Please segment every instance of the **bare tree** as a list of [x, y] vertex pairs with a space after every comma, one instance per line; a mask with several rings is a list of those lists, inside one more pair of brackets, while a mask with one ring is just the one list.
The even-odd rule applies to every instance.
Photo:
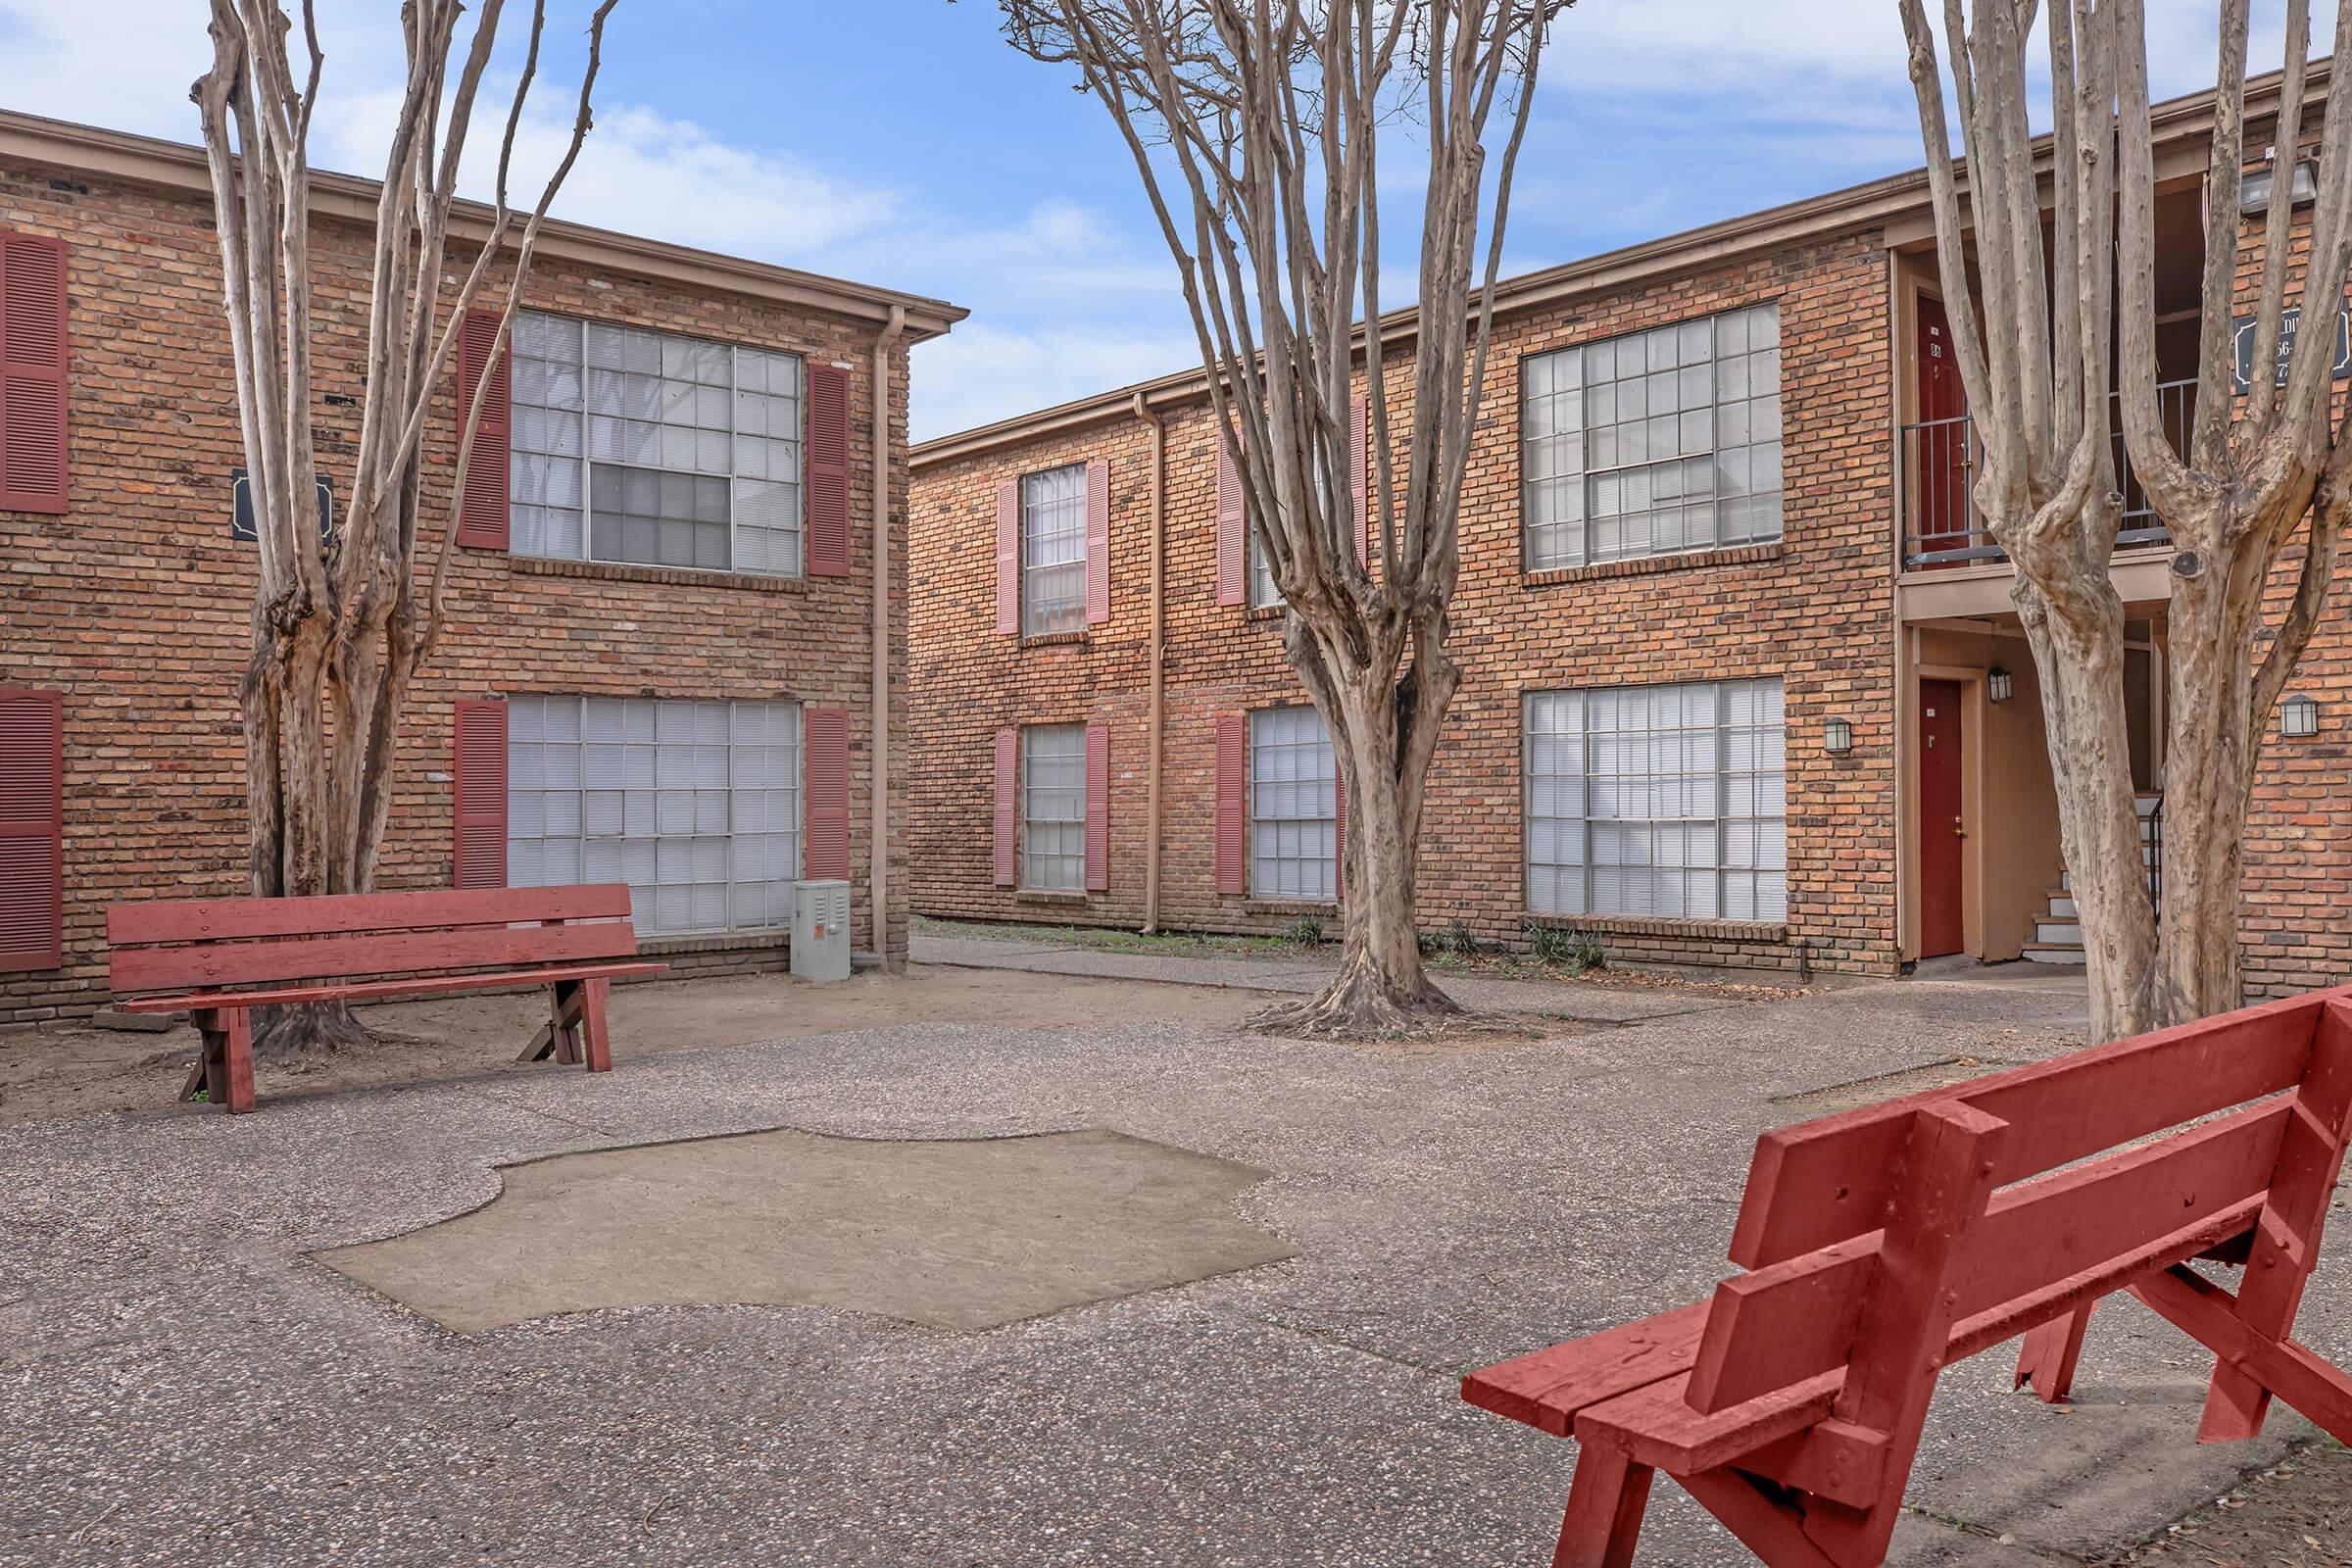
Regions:
[[[1953, 155], [1935, 36], [1921, 0], [1899, 0], [1925, 144], [1945, 307], [1984, 459], [1973, 496], [1988, 531], [2017, 566], [2012, 594], [2040, 676], [2063, 848], [2084, 935], [2094, 1034], [2107, 1039], [2238, 1005], [2238, 858], [2266, 718], [2319, 617], [2352, 486], [2352, 444], [2339, 434], [2329, 459], [2327, 331], [2299, 334], [2285, 391], [2261, 388], [2240, 415], [2230, 395], [2230, 316], [2241, 250], [2238, 203], [2247, 59], [2248, 0], [2222, 3], [2219, 108], [2208, 180], [2198, 395], [2188, 455], [2174, 452], [2159, 416], [2154, 329], [2154, 173], [2143, 15], [2138, 0], [2063, 0], [2047, 16], [2052, 129], [2048, 174], [2054, 222], [2046, 255], [2026, 62], [2038, 0], [1946, 0], [1943, 23], [1965, 153]], [[2148, 894], [2126, 726], [2123, 607], [2108, 568], [2124, 508], [2113, 461], [2109, 407], [2119, 368], [2124, 429], [2133, 470], [2172, 535], [2168, 798], [2161, 927]], [[2328, 159], [2302, 297], [2332, 318], [2352, 256], [2352, 166]], [[2288, 198], [2280, 189], [2264, 236], [2256, 370], [2276, 356], [2290, 257]], [[2265, 660], [2253, 660], [2264, 586], [2317, 495], [2300, 585]], [[2309, 0], [2291, 0], [2278, 142], [2291, 170], [2305, 83]], [[2331, 75], [2323, 141], [2351, 135], [2352, 72]], [[2352, 50], [2352, 5], [2339, 13], [2336, 54]]]
[[[312, 4], [302, 5], [303, 74], [288, 53], [295, 26], [276, 0], [211, 0], [214, 66], [193, 87], [211, 172], [244, 453], [261, 561], [240, 700], [247, 760], [251, 888], [260, 897], [364, 892], [371, 886], [391, 803], [398, 730], [413, 681], [439, 635], [454, 521], [484, 389], [509, 333], [544, 216], [584, 142], [610, 0], [595, 9], [570, 141], [514, 245], [504, 315], [463, 435], [448, 515], [426, 520], [421, 438], [428, 413], [454, 360], [461, 327], [516, 233], [507, 190], [511, 159], [545, 33], [545, 0], [532, 4], [527, 49], [500, 141], [495, 204], [469, 263], [452, 274], [452, 220], [460, 162], [502, 18], [504, 0], [485, 0], [453, 76], [460, 0], [412, 0], [401, 8], [408, 70], [374, 218], [359, 442], [338, 525], [323, 539], [318, 525], [310, 135], [323, 66]], [[288, 1009], [265, 1037], [277, 1050], [333, 1045], [364, 1035], [339, 1006]]]
[[[1332, 737], [1345, 797], [1344, 953], [1336, 980], [1318, 999], [1266, 1016], [1284, 1028], [1350, 1034], [1414, 1032], [1457, 1010], [1422, 966], [1415, 921], [1415, 882], [1428, 769], [1461, 673], [1447, 647], [1449, 604], [1458, 573], [1457, 514], [1489, 351], [1494, 298], [1514, 165], [1531, 114], [1542, 46], [1559, 0], [1004, 0], [1008, 38], [1033, 58], [1074, 65], [1124, 136], [1178, 270], [1206, 369], [1211, 414], [1230, 448], [1255, 538], [1286, 604], [1286, 650]], [[1427, 167], [1403, 464], [1395, 458], [1382, 314], [1378, 160], [1381, 132], [1409, 118], [1426, 146]], [[1350, 451], [1359, 305], [1368, 435], [1369, 561], [1356, 550]], [[1499, 162], [1491, 161], [1484, 135], [1498, 104], [1511, 127]]]

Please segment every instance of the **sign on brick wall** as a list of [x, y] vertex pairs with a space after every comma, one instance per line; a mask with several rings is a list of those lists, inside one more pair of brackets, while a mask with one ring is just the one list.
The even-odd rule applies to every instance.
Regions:
[[[239, 467], [232, 470], [232, 539], [246, 542], [257, 541], [258, 535], [247, 470]], [[316, 479], [319, 534], [322, 541], [330, 537], [333, 510], [333, 488], [329, 477], [319, 476]]]
[[[2251, 390], [2255, 318], [2250, 315], [2233, 320], [2233, 386], [2236, 393], [2242, 396]], [[2277, 383], [2282, 387], [2287, 380], [2301, 314], [2301, 307], [2289, 307], [2282, 312], [2276, 368]], [[2336, 339], [2331, 372], [2334, 379], [2342, 379], [2352, 372], [2352, 314], [2339, 307], [2335, 322]]]

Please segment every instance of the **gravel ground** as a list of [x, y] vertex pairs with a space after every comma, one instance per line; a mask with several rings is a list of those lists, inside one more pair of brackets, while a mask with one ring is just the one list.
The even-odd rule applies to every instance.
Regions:
[[[1548, 1556], [1574, 1450], [1459, 1402], [1462, 1370], [1702, 1296], [1717, 1279], [1745, 1158], [1759, 1130], [1812, 1111], [1775, 1102], [1955, 1059], [2025, 1060], [2075, 1043], [2079, 1004], [2062, 993], [1911, 982], [1710, 1007], [1478, 1053], [1379, 1053], [1241, 1035], [1213, 1020], [1159, 1021], [1137, 986], [1087, 1021], [1060, 1021], [1059, 978], [1034, 975], [1040, 1024], [902, 1022], [753, 1045], [635, 1053], [622, 1030], [615, 1073], [512, 1072], [286, 1100], [246, 1118], [166, 1110], [0, 1128], [0, 1186], [14, 1200], [0, 1243], [0, 1564], [1535, 1564]], [[449, 1332], [311, 1260], [312, 1250], [398, 1235], [493, 1199], [501, 1163], [573, 1150], [781, 1125], [857, 1137], [950, 1138], [1104, 1127], [1268, 1170], [1237, 1209], [1299, 1253], [1276, 1264], [970, 1334], [820, 1307], [645, 1307], [547, 1318], [467, 1336]], [[1892, 1561], [1913, 1565], [2098, 1562], [2288, 1457], [2289, 1416], [2256, 1444], [2201, 1449], [2189, 1442], [2208, 1359], [2133, 1302], [2099, 1315], [2071, 1407], [2011, 1396], [1999, 1350], [1946, 1374]], [[1659, 1488], [1643, 1562], [1700, 1568], [1750, 1560], [1670, 1485]], [[2299, 1330], [2324, 1354], [2352, 1349], [2341, 1224]]]

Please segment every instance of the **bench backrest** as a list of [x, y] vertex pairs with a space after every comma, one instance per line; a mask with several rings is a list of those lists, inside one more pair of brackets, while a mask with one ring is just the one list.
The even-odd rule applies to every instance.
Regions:
[[2303, 1084], [2322, 1046], [2337, 1071], [2352, 1058], [2352, 987], [2269, 1004], [1770, 1133], [1758, 1141], [1731, 1255], [1749, 1270], [1720, 1287], [1693, 1368], [1689, 1402], [1706, 1412], [1806, 1382], [1846, 1363], [1872, 1295], [1883, 1233], [1906, 1186], [1906, 1154], [1923, 1110], [1959, 1105], [1996, 1120], [1988, 1202], [1957, 1235], [1940, 1282], [1951, 1302], [1953, 1359], [2000, 1342], [2047, 1314], [2053, 1302], [2078, 1299], [2243, 1232], [2261, 1212], [2293, 1106], [2285, 1092]]
[[525, 889], [444, 890], [302, 898], [163, 901], [113, 906], [108, 912], [111, 983], [116, 994], [253, 985], [368, 975], [404, 975], [630, 956], [638, 951], [625, 884]]

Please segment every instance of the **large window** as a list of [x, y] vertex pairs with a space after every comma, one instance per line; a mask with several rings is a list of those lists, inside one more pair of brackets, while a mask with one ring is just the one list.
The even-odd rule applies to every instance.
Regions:
[[633, 917], [639, 929], [660, 934], [787, 926], [801, 859], [803, 751], [802, 709], [795, 703], [517, 696], [510, 701], [509, 882], [517, 887], [621, 882], [631, 885]]
[[1529, 909], [1536, 912], [1782, 921], [1787, 909], [1783, 691], [1779, 679], [1536, 692], [1525, 699], [1526, 848]]
[[1085, 623], [1086, 466], [1079, 464], [1023, 476], [1020, 487], [1020, 533], [1022, 632], [1031, 636], [1082, 630]]
[[1523, 519], [1527, 570], [1541, 571], [1623, 559], [1709, 549], [1777, 538], [1783, 533], [1779, 315], [1777, 305], [1765, 305], [1557, 351], [1523, 361]]
[[1026, 727], [1022, 733], [1022, 888], [1044, 891], [1080, 891], [1084, 890], [1087, 777], [1084, 725], [1043, 725]]
[[1257, 899], [1331, 902], [1337, 895], [1338, 808], [1336, 760], [1323, 718], [1310, 705], [1255, 710], [1250, 717], [1250, 894]]
[[516, 318], [512, 368], [512, 548], [522, 554], [764, 574], [799, 575], [803, 569], [802, 470], [802, 364], [797, 356], [524, 311]]

